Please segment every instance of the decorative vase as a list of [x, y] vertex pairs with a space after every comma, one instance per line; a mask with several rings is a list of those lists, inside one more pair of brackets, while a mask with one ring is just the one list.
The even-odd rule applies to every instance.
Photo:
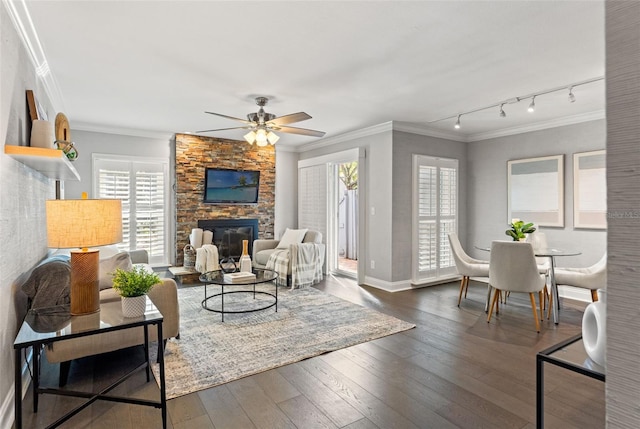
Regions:
[[250, 257], [248, 254], [248, 240], [244, 240], [242, 241], [243, 245], [243, 249], [242, 254], [240, 260], [240, 272], [252, 272], [252, 265]]
[[606, 329], [606, 291], [603, 289], [598, 289], [598, 301], [592, 303], [587, 306], [584, 313], [582, 323], [582, 334], [584, 347], [589, 357], [596, 363], [605, 367]]
[[122, 297], [122, 311], [124, 316], [131, 318], [136, 317], [140, 317], [144, 314], [146, 307], [146, 295], [140, 295], [142, 296], [130, 297]]

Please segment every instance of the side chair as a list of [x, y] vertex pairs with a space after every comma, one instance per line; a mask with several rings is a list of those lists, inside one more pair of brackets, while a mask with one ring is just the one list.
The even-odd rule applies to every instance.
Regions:
[[491, 319], [493, 310], [496, 305], [498, 297], [502, 291], [507, 292], [520, 292], [529, 294], [535, 323], [536, 331], [540, 333], [540, 323], [534, 293], [538, 293], [541, 306], [543, 301], [542, 292], [545, 285], [545, 274], [540, 274], [531, 243], [523, 242], [492, 241], [489, 269], [489, 286], [495, 289], [488, 315], [487, 324]]
[[573, 268], [557, 267], [554, 272], [555, 276], [556, 284], [588, 289], [591, 291], [591, 297], [593, 302], [598, 301], [597, 289], [602, 289], [606, 288], [607, 276], [606, 277], [607, 259], [606, 251], [602, 258], [594, 264], [585, 268]]
[[[489, 262], [472, 258], [464, 251], [456, 233], [450, 233], [448, 236], [457, 271], [462, 277], [460, 287], [458, 302], [458, 308], [460, 305], [463, 292], [466, 299], [469, 280], [471, 278], [469, 277], [480, 278], [476, 280], [488, 282], [489, 272]], [[488, 294], [490, 294], [490, 287], [488, 287]]]

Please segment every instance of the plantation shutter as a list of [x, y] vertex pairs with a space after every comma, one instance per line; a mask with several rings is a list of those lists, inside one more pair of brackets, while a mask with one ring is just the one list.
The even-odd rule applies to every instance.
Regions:
[[327, 170], [328, 168], [326, 164], [321, 164], [312, 166], [299, 168], [298, 173], [299, 178], [298, 187], [298, 227], [317, 231], [323, 234], [323, 237], [327, 237]]
[[109, 158], [110, 155], [94, 155], [93, 164], [95, 181], [94, 194], [96, 198], [116, 198], [122, 200], [123, 234], [123, 241], [116, 246], [124, 251], [142, 249], [148, 251], [150, 264], [166, 264], [168, 260], [168, 233], [167, 208], [168, 190], [166, 185], [168, 181], [168, 164], [165, 160], [157, 161], [150, 161], [143, 158], [137, 160], [130, 157], [119, 157]]
[[457, 199], [458, 195], [457, 182], [457, 161], [414, 155], [414, 243], [413, 283], [422, 283], [435, 280], [455, 274], [455, 265], [448, 240], [448, 233], [457, 231]]

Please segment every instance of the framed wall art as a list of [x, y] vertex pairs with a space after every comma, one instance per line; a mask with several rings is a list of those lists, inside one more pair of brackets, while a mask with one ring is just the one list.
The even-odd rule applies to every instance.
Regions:
[[549, 156], [508, 161], [508, 210], [507, 223], [516, 218], [541, 226], [564, 227], [564, 155]]
[[593, 151], [573, 154], [574, 210], [574, 228], [607, 229], [607, 223], [606, 212], [607, 208], [606, 195], [606, 150]]

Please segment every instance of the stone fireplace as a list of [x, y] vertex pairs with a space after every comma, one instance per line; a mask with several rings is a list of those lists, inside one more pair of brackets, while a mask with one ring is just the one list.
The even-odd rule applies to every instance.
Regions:
[[[252, 238], [248, 239], [251, 247], [255, 238], [274, 238], [275, 186], [275, 153], [274, 146], [260, 147], [241, 141], [182, 134], [175, 134], [175, 191], [176, 213], [175, 258], [174, 265], [183, 265], [183, 247], [189, 243], [189, 235], [193, 228], [199, 227], [211, 230], [211, 227], [202, 227], [199, 221], [218, 220], [234, 220], [257, 219], [258, 226], [252, 229]], [[260, 171], [258, 204], [208, 204], [203, 202], [204, 192], [205, 172], [207, 167], [211, 167]], [[233, 254], [241, 255], [241, 240], [239, 240], [239, 250], [231, 249]], [[228, 254], [227, 248], [223, 246], [220, 253], [222, 258]], [[231, 225], [230, 229], [246, 227]], [[221, 244], [228, 246], [223, 240]], [[232, 237], [226, 236], [227, 241]]]
[[198, 220], [197, 224], [200, 229], [213, 231], [213, 244], [217, 246], [220, 259], [231, 257], [237, 262], [242, 254], [242, 240], [248, 240], [248, 249], [250, 257], [252, 254], [252, 249], [253, 241], [258, 239], [258, 219], [212, 219], [208, 220]]

